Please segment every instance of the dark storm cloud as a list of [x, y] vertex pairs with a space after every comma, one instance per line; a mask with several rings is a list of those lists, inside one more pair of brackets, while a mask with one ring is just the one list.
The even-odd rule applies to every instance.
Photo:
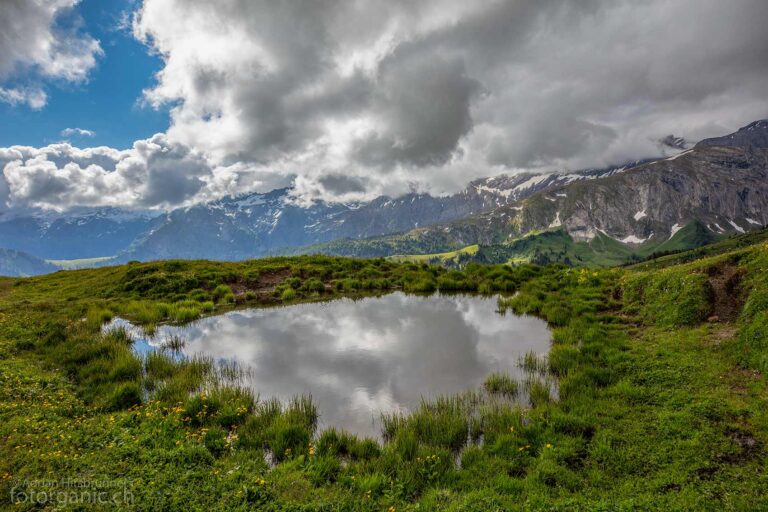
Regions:
[[386, 168], [396, 163], [412, 164], [416, 166], [439, 165], [448, 160], [462, 138], [472, 127], [470, 102], [480, 89], [480, 83], [467, 76], [463, 62], [458, 59], [447, 60], [433, 55], [430, 59], [420, 53], [408, 53], [404, 51], [396, 53], [381, 63], [379, 70], [377, 96], [373, 109], [379, 116], [382, 125], [357, 145], [356, 153], [361, 162]]
[[358, 192], [356, 193], [365, 192], [365, 182], [362, 178], [348, 176], [337, 174], [328, 174], [320, 177], [318, 181], [324, 188], [328, 192], [335, 195], [340, 195]]

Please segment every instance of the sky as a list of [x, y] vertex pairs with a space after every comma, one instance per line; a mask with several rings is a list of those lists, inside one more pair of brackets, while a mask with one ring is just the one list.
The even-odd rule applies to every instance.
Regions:
[[30, 207], [63, 210], [83, 205], [166, 209], [292, 184], [294, 200], [305, 205], [315, 200], [350, 201], [417, 190], [440, 194], [460, 190], [473, 178], [526, 171], [552, 172], [604, 166], [663, 154], [659, 139], [672, 133], [692, 141], [724, 134], [768, 115], [768, 3], [763, 0], [496, 0], [473, 2], [455, 0], [391, 1], [289, 0], [0, 0], [0, 209]]

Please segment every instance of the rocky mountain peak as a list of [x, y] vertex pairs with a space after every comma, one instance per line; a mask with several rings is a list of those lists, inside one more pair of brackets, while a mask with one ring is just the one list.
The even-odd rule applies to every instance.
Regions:
[[768, 148], [768, 119], [763, 119], [750, 124], [729, 135], [701, 140], [696, 146], [697, 148], [713, 146], [744, 147], [761, 148], [765, 149]]

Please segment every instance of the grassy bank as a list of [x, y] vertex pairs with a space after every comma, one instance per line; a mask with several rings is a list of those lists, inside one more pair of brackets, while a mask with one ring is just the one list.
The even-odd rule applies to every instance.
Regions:
[[[136, 510], [473, 510], [768, 510], [765, 447], [768, 440], [768, 398], [763, 373], [768, 367], [768, 245], [761, 243], [663, 268], [592, 270], [557, 267], [469, 265], [461, 272], [415, 263], [318, 257], [280, 258], [238, 263], [162, 262], [63, 272], [37, 278], [0, 280], [0, 504], [18, 510], [35, 509], [30, 503], [11, 505], [11, 492], [31, 491], [24, 480], [73, 478], [122, 481]], [[483, 388], [427, 402], [410, 414], [383, 417], [383, 443], [337, 430], [317, 431], [317, 409], [307, 396], [284, 403], [256, 397], [239, 385], [237, 370], [218, 367], [204, 358], [179, 361], [162, 352], [138, 359], [123, 332], [100, 333], [101, 323], [118, 314], [150, 328], [162, 322], [180, 322], [238, 307], [275, 305], [391, 291], [430, 293], [436, 290], [504, 293], [500, 308], [540, 316], [552, 326], [553, 345], [547, 361], [526, 358], [519, 363], [540, 377], [518, 382], [503, 374], [490, 375]], [[527, 396], [522, 407], [509, 397]], [[548, 381], [559, 382], [554, 393]]]

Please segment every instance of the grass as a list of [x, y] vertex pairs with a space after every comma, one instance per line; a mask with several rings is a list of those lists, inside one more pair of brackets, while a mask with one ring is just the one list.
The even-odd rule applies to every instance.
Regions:
[[[11, 489], [28, 490], [33, 480], [71, 478], [122, 479], [133, 497], [132, 509], [247, 510], [735, 510], [767, 510], [765, 451], [768, 441], [768, 392], [763, 374], [768, 367], [768, 246], [762, 239], [743, 246], [730, 239], [728, 249], [714, 249], [702, 259], [680, 253], [673, 262], [647, 262], [634, 269], [575, 269], [562, 266], [483, 266], [469, 263], [460, 271], [407, 262], [314, 257], [268, 259], [242, 263], [160, 262], [64, 272], [33, 278], [0, 280], [0, 505], [11, 509]], [[147, 326], [241, 306], [282, 304], [285, 290], [294, 290], [291, 303], [398, 289], [431, 289], [442, 291], [479, 289], [504, 292], [498, 307], [543, 318], [551, 324], [553, 346], [546, 360], [531, 354], [520, 362], [530, 375], [519, 384], [507, 374], [490, 375], [484, 388], [426, 401], [410, 413], [384, 416], [382, 442], [319, 426], [322, 414], [307, 396], [283, 403], [253, 394], [241, 385], [241, 369], [220, 367], [208, 358], [179, 359], [169, 351], [136, 357], [125, 331], [100, 332], [101, 323], [118, 314]], [[710, 313], [732, 303], [734, 314], [708, 323]], [[529, 398], [525, 405], [510, 399], [512, 385]], [[723, 274], [740, 276], [724, 284]]]
[[476, 244], [470, 245], [454, 251], [431, 254], [396, 255], [386, 258], [392, 261], [401, 262], [411, 262], [435, 264], [458, 264], [463, 256], [472, 256], [478, 253], [480, 246]]
[[485, 380], [483, 384], [484, 389], [489, 393], [493, 395], [500, 395], [513, 397], [517, 396], [519, 389], [519, 385], [518, 381], [506, 373], [500, 373], [496, 372], [489, 375]]

